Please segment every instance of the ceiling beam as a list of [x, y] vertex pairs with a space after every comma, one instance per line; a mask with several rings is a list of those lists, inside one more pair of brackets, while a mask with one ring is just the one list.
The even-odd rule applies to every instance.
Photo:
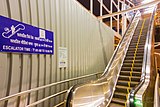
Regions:
[[136, 10], [142, 9], [143, 8], [152, 6], [158, 4], [160, 1], [160, 0], [157, 0], [144, 4], [136, 6], [133, 7], [122, 11], [116, 12], [109, 14], [101, 16], [98, 17], [99, 20], [101, 20], [105, 18], [112, 17], [116, 15], [117, 15], [129, 12]]

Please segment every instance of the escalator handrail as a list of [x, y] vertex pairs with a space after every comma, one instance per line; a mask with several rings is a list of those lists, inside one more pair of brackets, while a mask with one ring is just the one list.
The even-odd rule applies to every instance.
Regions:
[[[110, 61], [109, 62], [104, 72], [101, 76], [100, 78], [104, 77], [107, 73], [107, 72], [111, 66], [115, 58], [115, 56], [116, 56], [122, 42], [123, 42], [124, 38], [128, 31], [132, 23], [134, 18], [135, 18], [137, 12], [135, 12], [134, 17], [133, 17], [131, 22], [128, 26], [125, 32], [125, 33], [122, 38], [116, 49], [113, 54]], [[72, 96], [72, 92], [76, 89], [75, 88], [85, 84], [87, 83], [80, 83], [82, 84], [77, 84], [71, 87], [68, 91], [66, 95], [65, 102], [65, 106], [68, 107], [69, 107]]]
[[106, 68], [104, 72], [101, 76], [102, 77], [106, 75], [109, 69], [113, 62], [118, 51], [120, 47], [120, 45], [123, 41], [124, 38], [128, 31], [128, 30], [130, 27], [132, 23], [134, 18], [135, 18], [137, 12], [138, 11], [134, 12], [134, 15], [126, 30], [123, 36], [122, 35], [122, 40], [121, 38], [120, 42], [116, 48], [111, 58], [110, 59], [109, 63], [108, 63]]
[[156, 10], [156, 8], [154, 8], [154, 10], [150, 19], [150, 21], [147, 35], [146, 40], [145, 47], [146, 47], [144, 51], [144, 57], [142, 69], [142, 74], [141, 79], [139, 83], [136, 87], [132, 89], [130, 93], [129, 98], [130, 107], [134, 107], [134, 98], [139, 89], [144, 85], [145, 81], [146, 77], [145, 79], [146, 75], [146, 71], [147, 59], [149, 49], [148, 49], [147, 45], [151, 44], [150, 45], [152, 44], [150, 43], [149, 39], [151, 36], [152, 35], [151, 32], [153, 26], [152, 26], [154, 23], [154, 17]]

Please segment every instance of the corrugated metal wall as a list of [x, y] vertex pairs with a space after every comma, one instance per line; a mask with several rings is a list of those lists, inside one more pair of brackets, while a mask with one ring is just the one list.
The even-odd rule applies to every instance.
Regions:
[[[113, 40], [114, 35], [111, 29], [97, 20], [96, 18], [92, 16], [78, 3], [74, 0], [0, 0], [0, 15], [6, 16], [26, 23], [46, 29], [53, 31], [55, 34], [55, 54], [53, 55], [24, 54], [12, 53], [0, 53], [0, 98], [13, 94], [36, 87], [55, 82], [70, 78], [76, 77], [96, 72], [103, 71], [111, 56], [113, 52], [114, 45]], [[68, 88], [64, 83], [62, 85], [45, 89], [34, 93], [30, 94], [31, 97], [29, 98], [25, 95], [22, 97], [12, 99], [4, 103], [0, 103], [0, 107], [22, 107], [35, 101], [43, 98], [47, 96]], [[68, 51], [68, 67], [59, 69], [58, 66], [58, 47], [67, 47]], [[45, 107], [49, 107], [48, 104], [53, 105], [63, 99], [64, 95], [59, 98], [56, 98], [57, 102], [54, 99], [54, 98], [37, 106]], [[71, 85], [77, 82], [78, 81], [74, 81]]]

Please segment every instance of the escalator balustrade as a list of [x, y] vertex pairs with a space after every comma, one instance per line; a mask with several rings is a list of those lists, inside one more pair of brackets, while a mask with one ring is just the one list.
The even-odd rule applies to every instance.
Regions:
[[133, 36], [124, 60], [120, 73], [118, 79], [113, 96], [113, 97], [109, 106], [112, 107], [122, 107], [127, 106], [127, 102], [128, 96], [130, 92], [130, 90], [136, 86], [140, 81], [142, 68], [143, 57], [144, 51], [144, 47], [146, 40], [147, 31], [148, 29], [149, 19], [143, 19], [145, 20], [140, 20], [136, 29]]

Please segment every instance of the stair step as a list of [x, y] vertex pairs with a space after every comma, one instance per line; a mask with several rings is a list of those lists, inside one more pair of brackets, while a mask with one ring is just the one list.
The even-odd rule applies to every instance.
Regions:
[[[140, 59], [136, 59], [134, 62], [137, 63], [142, 63], [143, 62], [142, 58], [140, 61]], [[132, 63], [133, 61], [134, 60], [124, 60], [124, 63]]]
[[129, 46], [129, 48], [136, 48], [136, 46], [138, 46], [138, 48], [144, 48], [144, 45], [132, 45], [133, 46]]
[[[145, 51], [139, 50], [137, 50], [136, 54], [136, 56], [138, 56], [137, 54], [140, 54], [139, 56], [144, 56], [142, 55], [140, 55], [145, 53], [143, 52]], [[135, 50], [132, 51], [127, 51], [127, 54], [133, 54], [134, 56]]]
[[[133, 53], [129, 52], [131, 53], [127, 52], [126, 56], [134, 56], [134, 51]], [[136, 56], [143, 56], [144, 53], [136, 53]]]
[[[135, 40], [136, 41], [131, 41], [131, 44], [137, 44], [138, 40], [137, 41]], [[141, 41], [140, 39], [140, 43], [145, 43], [146, 41], [147, 40], [143, 40]]]
[[133, 81], [139, 82], [141, 77], [133, 76], [132, 77], [128, 76], [120, 75], [118, 79], [118, 80], [129, 81], [130, 81], [130, 77], [132, 82]]
[[[137, 34], [135, 35], [134, 33], [133, 38], [139, 37], [139, 34]], [[142, 38], [146, 38], [146, 36], [145, 35], [141, 35]]]
[[[131, 56], [126, 56], [125, 58], [126, 60], [131, 59], [131, 60], [135, 57]], [[143, 56], [136, 56], [135, 60], [136, 59], [143, 59]]]
[[[138, 42], [139, 37], [134, 37], [136, 38], [132, 38], [131, 42]], [[145, 42], [146, 40], [146, 38], [142, 38], [144, 37], [140, 38], [140, 42], [141, 41]]]
[[122, 105], [111, 102], [109, 106], [110, 107], [124, 107], [124, 105]]
[[[130, 46], [134, 46], [138, 44], [136, 43], [132, 43], [131, 45], [130, 43]], [[140, 45], [144, 46], [145, 42], [143, 43], [140, 42], [139, 45]]]
[[[141, 72], [137, 71], [132, 71], [132, 76], [141, 76]], [[122, 71], [121, 70], [120, 75], [123, 75], [130, 76], [130, 71]]]
[[[123, 63], [123, 66], [126, 67], [132, 67], [132, 62], [130, 63]], [[142, 67], [142, 63], [134, 63], [134, 67]]]
[[[116, 87], [115, 92], [127, 93], [129, 93], [127, 92], [131, 90], [131, 87], [121, 86], [117, 84]], [[128, 91], [127, 91], [127, 90], [128, 90]]]
[[117, 85], [124, 86], [125, 86], [129, 87], [130, 84], [130, 88], [131, 87], [135, 87], [139, 82], [130, 81], [132, 82], [128, 81], [125, 81], [119, 80], [118, 81]]
[[[121, 71], [130, 71], [131, 69], [131, 67], [126, 67], [122, 66]], [[141, 72], [142, 68], [143, 67], [133, 67], [133, 71], [137, 71]]]
[[[135, 53], [135, 49], [133, 50], [134, 49], [130, 50], [132, 49], [128, 49], [127, 53]], [[137, 53], [144, 53], [144, 49], [142, 50], [137, 50]]]
[[[134, 47], [129, 47], [128, 50], [129, 50], [132, 51], [130, 50], [135, 51], [136, 48]], [[144, 50], [144, 47], [139, 47], [138, 46], [137, 51], [140, 50]]]
[[[133, 42], [138, 42], [138, 38], [139, 40], [138, 36], [137, 38], [134, 38], [130, 41]], [[145, 42], [146, 40], [146, 38], [141, 37], [140, 40], [141, 41]]]
[[[140, 48], [138, 48], [137, 51], [140, 50], [144, 50], [144, 47]], [[136, 49], [137, 48], [130, 48], [127, 50], [132, 50], [132, 51]]]
[[112, 98], [111, 103], [114, 103], [119, 104], [125, 106], [125, 104], [126, 100], [124, 100], [117, 98]]
[[[139, 38], [139, 34], [138, 36], [133, 36], [132, 40], [133, 39], [138, 39]], [[140, 40], [141, 38], [145, 39], [147, 37], [143, 35], [141, 35]]]
[[113, 98], [117, 98], [127, 100], [127, 98], [128, 94], [124, 93], [115, 92], [113, 96]]

